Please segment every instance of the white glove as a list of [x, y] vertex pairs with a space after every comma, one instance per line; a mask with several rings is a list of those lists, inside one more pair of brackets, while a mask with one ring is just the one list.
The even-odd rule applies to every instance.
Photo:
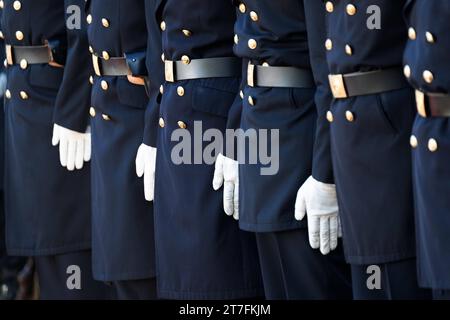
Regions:
[[304, 219], [307, 212], [308, 216], [308, 224], [309, 240], [310, 244], [313, 249], [319, 249], [324, 256], [337, 247], [338, 243], [338, 238], [342, 236], [339, 215], [339, 210], [337, 201], [336, 188], [334, 184], [327, 184], [317, 181], [311, 175], [301, 187], [298, 192], [295, 207], [295, 218], [300, 221]]
[[219, 154], [216, 160], [215, 167], [213, 182], [213, 187], [215, 191], [219, 190], [222, 186], [224, 187], [223, 194], [223, 204], [225, 213], [229, 216], [233, 216], [234, 220], [239, 220], [239, 166], [238, 162], [232, 159]]
[[80, 170], [84, 167], [84, 162], [89, 162], [91, 158], [91, 138], [90, 127], [87, 128], [86, 133], [82, 133], [65, 128], [58, 125], [54, 124], [53, 130], [52, 145], [55, 146], [59, 145], [60, 162], [62, 166], [67, 168], [70, 172], [76, 169]]
[[144, 176], [144, 196], [147, 201], [153, 201], [154, 199], [155, 178], [156, 158], [157, 153], [157, 149], [146, 145], [145, 144], [141, 144], [138, 150], [135, 162], [136, 166], [136, 173], [138, 177]]

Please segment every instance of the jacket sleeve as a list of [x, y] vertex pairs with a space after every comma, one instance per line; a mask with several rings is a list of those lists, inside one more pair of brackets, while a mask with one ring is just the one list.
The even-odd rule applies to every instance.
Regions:
[[326, 39], [326, 32], [325, 9], [322, 1], [312, 0], [304, 0], [305, 13], [308, 36], [308, 41], [311, 65], [316, 85], [315, 101], [318, 115], [316, 129], [313, 158], [313, 167], [312, 174], [315, 179], [324, 183], [334, 183], [333, 171], [331, 154], [330, 131], [330, 126], [326, 116], [330, 108], [332, 101], [332, 96], [328, 80], [329, 71], [326, 56], [326, 52], [324, 44]]
[[54, 122], [63, 127], [79, 132], [85, 132], [88, 123], [91, 91], [91, 85], [89, 82], [89, 76], [94, 73], [89, 52], [89, 48], [87, 36], [87, 28], [85, 12], [84, 8], [85, 4], [85, 0], [64, 0], [66, 16], [66, 21], [74, 14], [70, 7], [79, 8], [76, 12], [80, 14], [80, 28], [69, 29], [66, 22], [67, 33], [67, 54], [63, 79], [57, 96], [55, 109], [53, 118]]
[[149, 75], [149, 79], [147, 83], [147, 92], [149, 96], [149, 100], [145, 114], [145, 125], [144, 130], [143, 143], [152, 147], [156, 147], [157, 137], [159, 126], [159, 106], [161, 98], [160, 87], [164, 82], [164, 65], [161, 60], [162, 44], [161, 33], [156, 18], [156, 0], [146, 0], [145, 5], [148, 36], [147, 46], [147, 58], [146, 62]]

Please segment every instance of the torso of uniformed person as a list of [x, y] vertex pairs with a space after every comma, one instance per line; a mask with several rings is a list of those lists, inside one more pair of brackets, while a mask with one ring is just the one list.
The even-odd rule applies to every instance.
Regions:
[[405, 8], [405, 16], [407, 17], [408, 33], [408, 40], [404, 57], [404, 69], [409, 81], [415, 88], [425, 92], [450, 94], [450, 68], [450, 2], [441, 0], [418, 0], [409, 2]]
[[233, 33], [233, 26], [236, 18], [234, 8], [230, 0], [216, 0], [212, 1], [192, 0], [185, 0], [181, 1], [173, 0], [161, 1], [157, 13], [157, 17], [162, 33], [163, 60], [170, 60], [174, 61], [181, 60], [187, 61], [187, 60], [218, 57], [227, 57], [234, 56], [232, 49]]
[[406, 40], [406, 28], [403, 17], [403, 8], [406, 0], [362, 0], [358, 1], [338, 0], [324, 1], [324, 10], [326, 10], [327, 38], [325, 44], [330, 72], [334, 74], [343, 74], [357, 72], [362, 72], [401, 66], [403, 52]]
[[234, 50], [237, 56], [250, 59], [252, 63], [259, 65], [282, 66], [290, 66], [302, 68], [310, 68], [305, 17], [303, 1], [295, 0], [280, 0], [276, 1], [268, 0], [246, 0], [242, 1], [237, 0], [232, 1], [237, 9], [237, 21], [235, 25], [234, 45]]

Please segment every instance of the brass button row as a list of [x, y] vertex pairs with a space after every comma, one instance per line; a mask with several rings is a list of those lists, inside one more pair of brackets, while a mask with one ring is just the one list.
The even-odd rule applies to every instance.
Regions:
[[[427, 147], [430, 152], [436, 152], [438, 149], [438, 144], [436, 139], [432, 138], [431, 138], [428, 140]], [[417, 148], [419, 144], [418, 141], [417, 137], [415, 135], [411, 135], [410, 140], [410, 144], [413, 149]]]
[[[177, 121], [177, 124], [180, 129], [185, 129], [187, 128], [187, 124], [185, 122], [181, 121]], [[162, 128], [166, 127], [165, 126], [165, 121], [161, 116], [159, 119], [159, 126]]]

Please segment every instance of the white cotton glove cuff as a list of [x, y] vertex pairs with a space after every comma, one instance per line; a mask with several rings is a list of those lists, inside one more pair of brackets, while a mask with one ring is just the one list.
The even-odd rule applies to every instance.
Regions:
[[232, 159], [219, 154], [216, 160], [214, 176], [213, 181], [213, 187], [215, 191], [219, 190], [223, 185], [223, 204], [224, 210], [227, 215], [232, 216], [235, 220], [239, 220], [239, 165], [238, 161]]
[[144, 177], [144, 196], [147, 201], [153, 201], [154, 199], [155, 177], [156, 163], [157, 149], [149, 146], [145, 144], [141, 144], [138, 150], [135, 162], [136, 166], [136, 173], [138, 177]]
[[297, 220], [303, 220], [306, 214], [308, 215], [308, 227], [309, 239], [311, 247], [315, 249], [319, 249], [324, 255], [337, 248], [338, 238], [341, 236], [339, 215], [339, 211], [336, 192], [336, 188], [334, 184], [326, 184], [318, 181], [311, 176], [307, 180], [298, 191], [295, 209], [295, 216]]
[[52, 141], [53, 146], [59, 145], [59, 153], [61, 165], [71, 171], [76, 169], [80, 171], [83, 167], [85, 162], [89, 162], [91, 158], [91, 138], [90, 127], [88, 127], [85, 133], [82, 133], [65, 128], [54, 123]]

